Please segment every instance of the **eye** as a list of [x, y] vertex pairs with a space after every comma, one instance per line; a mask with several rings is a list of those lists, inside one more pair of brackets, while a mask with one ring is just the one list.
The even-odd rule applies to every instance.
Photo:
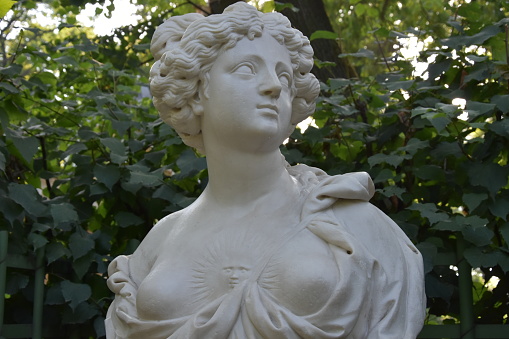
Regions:
[[236, 67], [233, 72], [238, 74], [249, 75], [254, 75], [255, 73], [255, 69], [253, 65], [246, 63], [242, 63], [244, 64], [241, 64]]

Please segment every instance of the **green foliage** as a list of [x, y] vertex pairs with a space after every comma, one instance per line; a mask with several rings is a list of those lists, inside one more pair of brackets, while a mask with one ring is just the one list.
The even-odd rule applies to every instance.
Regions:
[[[362, 79], [331, 79], [323, 86], [314, 120], [317, 127], [310, 126], [303, 134], [296, 130], [282, 151], [290, 163], [304, 162], [335, 174], [357, 171], [369, 171], [378, 190], [373, 202], [398, 222], [424, 255], [430, 324], [455, 322], [459, 311], [456, 270], [452, 267], [434, 264], [439, 255], [456, 249], [456, 240], [461, 237], [468, 245], [464, 255], [468, 262], [484, 276], [475, 283], [475, 310], [478, 323], [505, 323], [509, 312], [509, 210], [509, 90], [507, 2], [478, 2], [453, 7], [440, 1], [421, 1], [417, 7], [401, 1], [400, 25], [391, 24], [384, 13], [396, 13], [397, 2], [386, 2], [388, 7], [353, 0], [325, 3], [349, 10], [351, 21], [344, 16], [337, 29], [347, 52], [340, 57], [355, 62]], [[205, 160], [186, 147], [173, 130], [161, 122], [146, 93], [148, 69], [151, 58], [147, 50], [153, 30], [164, 18], [194, 10], [194, 4], [179, 0], [172, 9], [153, 0], [145, 2], [143, 20], [136, 26], [123, 27], [108, 36], [96, 37], [90, 30], [75, 26], [76, 16], [85, 1], [48, 2], [60, 24], [53, 29], [32, 24], [29, 10], [37, 5], [31, 1], [17, 2], [0, 27], [0, 229], [9, 231], [9, 255], [29, 255], [41, 247], [45, 248], [46, 269], [44, 323], [47, 328], [58, 328], [63, 337], [103, 337], [103, 321], [112, 296], [106, 285], [107, 265], [116, 255], [132, 253], [157, 219], [189, 205], [206, 185]], [[11, 271], [7, 283], [6, 322], [30, 322], [33, 280], [24, 270]], [[424, 77], [415, 77], [411, 63], [401, 59], [394, 45], [399, 37], [413, 33], [436, 37], [420, 54], [419, 61], [432, 60]], [[336, 39], [336, 32], [316, 32], [313, 39]], [[16, 32], [14, 22], [31, 22], [28, 28]], [[500, 279], [496, 288], [486, 284], [493, 277]], [[455, 98], [463, 98], [466, 107], [458, 107]], [[391, 70], [378, 75], [380, 69]]]
[[[413, 77], [411, 67], [405, 62], [390, 62], [391, 72], [357, 79], [332, 79], [322, 85], [324, 93], [314, 117], [318, 128], [310, 127], [302, 134], [296, 131], [284, 151], [292, 162], [305, 162], [322, 168], [331, 173], [343, 173], [353, 171], [368, 171], [374, 179], [377, 191], [373, 202], [392, 217], [418, 246], [424, 256], [430, 324], [442, 319], [444, 323], [457, 321], [459, 310], [456, 267], [435, 265], [435, 260], [443, 253], [455, 252], [457, 239], [464, 239], [468, 245], [463, 257], [484, 278], [476, 282], [475, 318], [478, 323], [506, 323], [509, 312], [508, 286], [509, 282], [509, 182], [509, 113], [508, 20], [495, 18], [495, 22], [481, 22], [477, 16], [478, 2], [461, 6], [462, 17], [448, 23], [454, 30], [449, 37], [438, 40], [421, 53], [421, 57], [432, 61], [423, 77]], [[499, 285], [485, 285], [494, 276]], [[458, 106], [457, 99], [463, 99], [464, 108]]]
[[[204, 160], [184, 146], [174, 131], [160, 120], [148, 97], [147, 78], [150, 56], [147, 49], [153, 30], [161, 20], [157, 11], [151, 19], [140, 23], [138, 27], [127, 27], [117, 30], [112, 36], [96, 37], [89, 30], [66, 23], [54, 29], [32, 26], [13, 37], [4, 41], [0, 72], [0, 229], [9, 231], [9, 254], [31, 255], [41, 247], [45, 248], [46, 269], [44, 317], [45, 330], [58, 328], [60, 337], [100, 337], [104, 335], [103, 321], [112, 296], [106, 285], [108, 263], [117, 255], [132, 253], [156, 220], [191, 203], [204, 187]], [[5, 323], [30, 322], [33, 283], [27, 271], [19, 270], [8, 273]], [[54, 4], [54, 11], [64, 13], [62, 20], [68, 20], [70, 7]], [[18, 6], [13, 15], [20, 20], [27, 14]], [[15, 35], [14, 25], [8, 25], [1, 33]]]

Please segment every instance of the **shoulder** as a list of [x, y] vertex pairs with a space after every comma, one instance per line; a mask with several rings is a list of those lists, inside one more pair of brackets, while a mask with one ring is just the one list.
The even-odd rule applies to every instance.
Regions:
[[143, 240], [135, 251], [129, 258], [129, 269], [133, 279], [137, 282], [141, 282], [151, 270], [161, 250], [172, 231], [179, 222], [183, 213], [183, 209], [165, 217], [156, 223]]
[[358, 238], [365, 241], [376, 240], [377, 242], [384, 241], [386, 246], [393, 243], [397, 243], [402, 246], [406, 247], [413, 252], [417, 253], [417, 249], [413, 245], [410, 240], [397, 224], [383, 212], [375, 206], [366, 201], [352, 200], [338, 200], [332, 207], [334, 215], [339, 222]]
[[393, 275], [406, 267], [413, 271], [412, 266], [418, 271], [422, 270], [422, 258], [420, 253], [411, 241], [396, 223], [384, 213], [369, 202], [354, 200], [340, 200], [332, 207], [334, 215], [340, 225], [345, 228], [347, 232], [354, 236], [357, 240], [381, 265], [383, 269]]

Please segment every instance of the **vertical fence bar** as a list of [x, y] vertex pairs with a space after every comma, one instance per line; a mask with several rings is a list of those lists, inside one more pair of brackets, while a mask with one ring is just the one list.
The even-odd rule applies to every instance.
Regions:
[[42, 318], [43, 312], [44, 290], [44, 276], [45, 272], [44, 261], [44, 246], [43, 248], [38, 249], [36, 254], [34, 288], [34, 296], [33, 315], [32, 338], [35, 339], [42, 339]]
[[4, 303], [6, 282], [7, 276], [6, 277], [7, 253], [8, 239], [8, 235], [7, 231], [0, 231], [0, 334], [2, 331], [4, 315]]
[[458, 234], [457, 241], [457, 254], [458, 262], [460, 309], [460, 317], [461, 339], [475, 339], [474, 322], [473, 303], [472, 280], [471, 268], [463, 255], [466, 245], [462, 236]]

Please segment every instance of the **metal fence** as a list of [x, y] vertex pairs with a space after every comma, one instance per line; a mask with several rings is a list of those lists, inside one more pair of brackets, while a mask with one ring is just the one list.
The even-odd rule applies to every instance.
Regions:
[[509, 325], [497, 324], [490, 325], [486, 324], [475, 324], [474, 319], [473, 285], [472, 282], [472, 268], [465, 259], [463, 255], [465, 248], [465, 241], [458, 236], [456, 252], [440, 253], [434, 260], [434, 266], [443, 265], [453, 265], [458, 267], [458, 287], [460, 306], [460, 323], [453, 325], [425, 325], [418, 337], [420, 339], [454, 339], [458, 338], [463, 339], [509, 339]]
[[[30, 338], [39, 339], [43, 337], [42, 328], [42, 318], [44, 295], [44, 249], [38, 250], [34, 257], [28, 257], [12, 255], [8, 255], [7, 251], [8, 243], [8, 233], [0, 230], [0, 296], [0, 338]], [[458, 267], [460, 304], [461, 312], [459, 325], [425, 325], [418, 338], [425, 339], [509, 339], [509, 325], [476, 325], [474, 321], [471, 268], [463, 257], [464, 245], [460, 238], [456, 253], [443, 253], [438, 255], [434, 263], [436, 265], [454, 265]], [[32, 324], [3, 324], [4, 314], [4, 299], [8, 267], [20, 269], [33, 270], [35, 279], [33, 313]], [[52, 335], [45, 335], [46, 339]]]

